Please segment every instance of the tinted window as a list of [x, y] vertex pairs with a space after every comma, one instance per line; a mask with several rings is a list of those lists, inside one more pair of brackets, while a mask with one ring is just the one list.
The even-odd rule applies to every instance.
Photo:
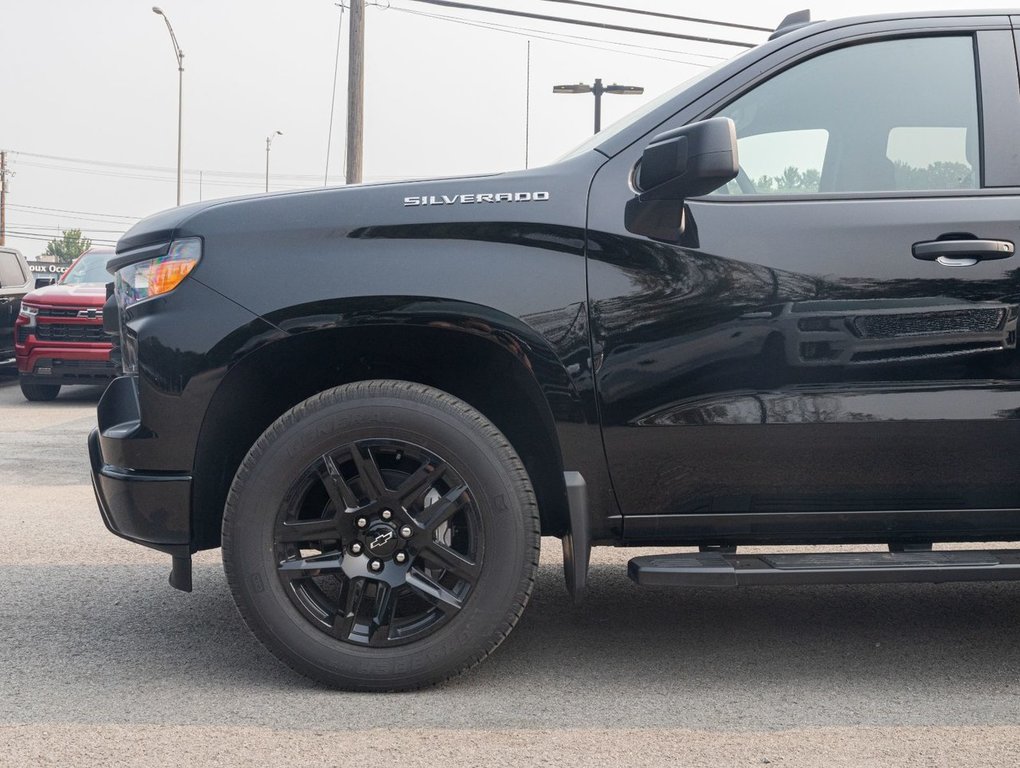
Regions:
[[17, 254], [9, 251], [0, 251], [0, 287], [24, 286], [27, 281], [27, 276], [22, 269], [21, 262]]
[[895, 40], [863, 44], [826, 53], [790, 68], [739, 98], [718, 113], [736, 121], [742, 176], [721, 190], [725, 194], [763, 194], [975, 189], [979, 186], [977, 167], [979, 132], [973, 38], [959, 36]]

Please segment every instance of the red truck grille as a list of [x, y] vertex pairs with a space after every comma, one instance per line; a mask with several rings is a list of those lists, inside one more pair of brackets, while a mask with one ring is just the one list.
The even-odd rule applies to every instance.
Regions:
[[102, 309], [91, 309], [87, 308], [83, 309], [77, 308], [61, 309], [44, 307], [39, 310], [39, 317], [66, 317], [70, 318], [87, 317], [91, 311], [93, 317], [97, 317], [102, 318]]
[[36, 340], [43, 341], [93, 343], [110, 342], [104, 331], [102, 325], [86, 324], [40, 323], [35, 330]]

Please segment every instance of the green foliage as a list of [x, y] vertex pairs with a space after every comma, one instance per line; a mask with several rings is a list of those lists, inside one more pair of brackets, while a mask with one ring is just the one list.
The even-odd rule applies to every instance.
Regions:
[[[904, 191], [915, 190], [941, 190], [974, 189], [976, 185], [972, 169], [965, 163], [938, 161], [923, 168], [913, 166], [897, 160], [894, 164], [895, 183], [892, 189]], [[815, 193], [819, 192], [820, 172], [816, 169], [809, 169], [802, 171], [790, 165], [781, 175], [775, 176], [764, 175], [752, 181], [756, 194], [796, 194]]]
[[92, 246], [91, 240], [82, 237], [82, 233], [80, 229], [63, 230], [61, 237], [55, 238], [48, 243], [44, 255], [56, 257], [58, 263], [69, 264]]
[[970, 189], [977, 188], [971, 167], [964, 163], [939, 161], [933, 163], [924, 168], [915, 167], [901, 161], [896, 161], [894, 170], [897, 190], [941, 190]]
[[791, 166], [785, 169], [781, 176], [772, 176], [764, 175], [753, 182], [757, 194], [782, 194], [815, 193], [819, 192], [820, 172], [816, 169], [808, 169], [802, 172], [798, 168]]

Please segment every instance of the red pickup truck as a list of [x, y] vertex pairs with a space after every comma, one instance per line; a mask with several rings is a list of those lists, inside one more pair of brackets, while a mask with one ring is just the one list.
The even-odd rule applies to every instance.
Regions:
[[57, 397], [62, 385], [104, 383], [117, 375], [117, 365], [111, 359], [111, 339], [103, 331], [103, 306], [106, 300], [106, 284], [112, 280], [105, 266], [114, 255], [113, 249], [94, 248], [81, 255], [55, 284], [35, 290], [24, 297], [16, 324], [15, 350], [21, 390], [29, 401], [48, 401]]

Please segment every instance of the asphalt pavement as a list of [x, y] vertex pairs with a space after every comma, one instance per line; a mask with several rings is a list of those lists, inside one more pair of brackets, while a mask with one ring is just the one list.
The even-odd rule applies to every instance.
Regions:
[[0, 379], [0, 766], [146, 765], [450, 766], [501, 765], [654, 766], [1008, 766], [1020, 763], [1020, 585], [1009, 583], [668, 591], [636, 587], [626, 578], [626, 560], [647, 550], [599, 549], [594, 552], [589, 600], [581, 608], [571, 605], [563, 584], [558, 540], [545, 539], [539, 584], [520, 624], [497, 652], [473, 672], [436, 688], [404, 695], [346, 694], [321, 688], [283, 667], [250, 635], [233, 606], [216, 550], [195, 557], [195, 592], [187, 595], [168, 587], [169, 557], [120, 540], [104, 530], [89, 484], [85, 438], [93, 423], [99, 388], [67, 388], [54, 403], [29, 404], [9, 381]]

